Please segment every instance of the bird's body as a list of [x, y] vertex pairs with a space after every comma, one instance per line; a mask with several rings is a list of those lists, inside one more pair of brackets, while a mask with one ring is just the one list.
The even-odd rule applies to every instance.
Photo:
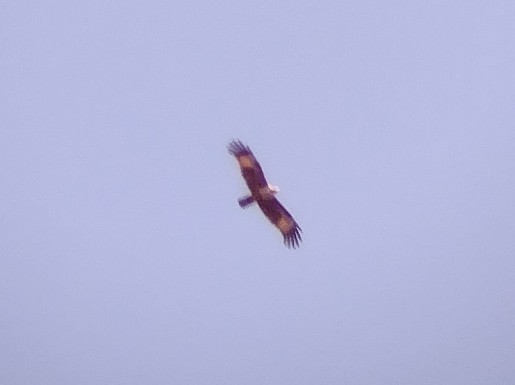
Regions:
[[300, 232], [302, 231], [291, 215], [281, 204], [274, 195], [280, 190], [275, 186], [268, 184], [260, 165], [257, 161], [249, 147], [244, 145], [241, 141], [232, 141], [228, 147], [229, 153], [235, 157], [239, 164], [243, 176], [249, 188], [251, 195], [239, 198], [238, 202], [241, 207], [245, 208], [255, 202], [260, 208], [268, 219], [281, 231], [286, 245], [294, 248], [298, 247], [301, 240]]

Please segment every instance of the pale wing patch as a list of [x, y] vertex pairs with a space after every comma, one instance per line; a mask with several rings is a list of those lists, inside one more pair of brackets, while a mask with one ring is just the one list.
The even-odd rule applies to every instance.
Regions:
[[293, 221], [289, 220], [289, 219], [284, 217], [280, 217], [276, 224], [282, 233], [286, 233], [291, 230], [291, 229], [294, 225]]
[[253, 156], [243, 155], [245, 156], [241, 156], [237, 157], [240, 167], [245, 168], [252, 168], [254, 167], [254, 163], [252, 157]]

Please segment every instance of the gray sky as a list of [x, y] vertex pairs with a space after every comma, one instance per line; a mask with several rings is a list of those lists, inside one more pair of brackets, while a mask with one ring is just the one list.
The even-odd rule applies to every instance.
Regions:
[[[0, 181], [0, 383], [12, 385], [107, 384], [512, 384], [515, 379], [515, 6], [513, 1], [221, 1], [121, 1], [6, 1], [0, 4]], [[241, 210], [235, 200], [247, 192], [236, 164], [224, 148], [233, 137], [250, 145], [271, 182], [281, 187], [280, 197], [303, 229], [304, 242], [297, 251], [285, 248], [281, 237], [256, 208]]]

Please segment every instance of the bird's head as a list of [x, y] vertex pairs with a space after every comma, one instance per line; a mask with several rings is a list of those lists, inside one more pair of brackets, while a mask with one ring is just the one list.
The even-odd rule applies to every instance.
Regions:
[[271, 184], [268, 184], [268, 187], [273, 194], [277, 194], [280, 190], [279, 187]]

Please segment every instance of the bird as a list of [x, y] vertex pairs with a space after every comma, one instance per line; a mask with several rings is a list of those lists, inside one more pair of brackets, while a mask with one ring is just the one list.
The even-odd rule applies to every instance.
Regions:
[[250, 194], [239, 198], [238, 202], [241, 208], [246, 208], [255, 202], [272, 224], [276, 226], [283, 235], [284, 244], [289, 248], [297, 248], [302, 240], [300, 233], [302, 230], [292, 216], [278, 200], [275, 195], [280, 191], [278, 187], [268, 183], [265, 177], [262, 169], [249, 147], [245, 145], [239, 140], [232, 140], [227, 147], [229, 154], [235, 157], [240, 167], [242, 175], [250, 191]]

